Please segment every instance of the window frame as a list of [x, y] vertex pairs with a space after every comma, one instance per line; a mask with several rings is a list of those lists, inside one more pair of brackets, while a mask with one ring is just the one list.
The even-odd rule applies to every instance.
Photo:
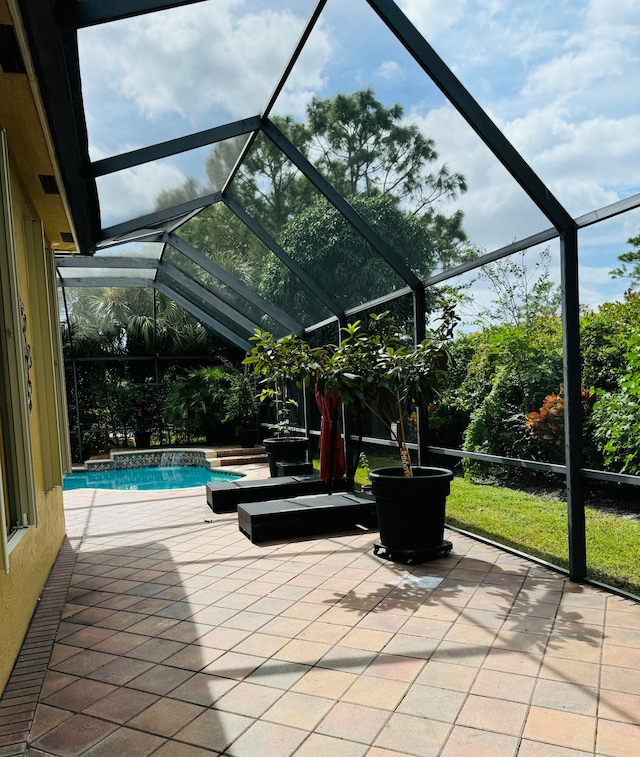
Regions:
[[0, 129], [0, 316], [2, 324], [0, 331], [0, 432], [2, 436], [2, 459], [0, 463], [4, 477], [1, 493], [3, 500], [0, 517], [3, 521], [0, 536], [0, 560], [8, 571], [8, 555], [29, 525], [37, 525], [36, 493], [31, 438], [23, 329], [16, 261], [15, 231], [11, 190], [9, 156], [6, 132]]

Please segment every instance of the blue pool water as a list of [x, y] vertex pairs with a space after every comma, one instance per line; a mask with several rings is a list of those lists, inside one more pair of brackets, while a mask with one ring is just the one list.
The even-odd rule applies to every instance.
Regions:
[[231, 481], [239, 479], [243, 476], [227, 473], [221, 473], [195, 466], [162, 466], [160, 467], [147, 467], [89, 472], [78, 472], [66, 475], [63, 482], [63, 490], [71, 490], [83, 488], [129, 490], [161, 490], [199, 486], [215, 481]]

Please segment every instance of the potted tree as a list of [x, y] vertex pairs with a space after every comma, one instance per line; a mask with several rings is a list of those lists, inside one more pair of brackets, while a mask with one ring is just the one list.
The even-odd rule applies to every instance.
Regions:
[[274, 407], [276, 413], [275, 436], [266, 438], [262, 440], [268, 459], [271, 478], [278, 475], [277, 462], [282, 461], [294, 462], [299, 461], [306, 461], [309, 449], [309, 439], [305, 436], [296, 436], [291, 434], [290, 425], [290, 412], [297, 404], [289, 394], [289, 382], [294, 381], [300, 386], [310, 383], [312, 368], [312, 348], [303, 340], [292, 334], [277, 340], [272, 333], [256, 329], [255, 333], [250, 339], [256, 343], [243, 363], [252, 366], [253, 371], [260, 381], [259, 401]]
[[448, 469], [412, 466], [406, 443], [406, 425], [417, 407], [426, 408], [437, 398], [438, 388], [447, 374], [451, 359], [447, 346], [457, 320], [452, 304], [445, 304], [439, 326], [417, 345], [401, 333], [387, 313], [372, 316], [366, 327], [359, 321], [345, 327], [340, 344], [314, 348], [292, 335], [278, 342], [261, 332], [256, 337], [257, 344], [246, 362], [253, 362], [264, 375], [272, 376], [270, 364], [280, 373], [304, 383], [314, 382], [324, 393], [337, 393], [344, 403], [352, 407], [366, 408], [385, 425], [398, 446], [402, 466], [376, 469], [370, 472], [378, 513], [380, 539], [375, 548], [376, 554], [383, 549], [390, 555], [406, 560], [419, 559], [450, 551], [451, 543], [443, 541], [445, 504], [453, 474]]
[[223, 422], [233, 424], [236, 436], [240, 446], [247, 448], [255, 447], [257, 440], [257, 404], [254, 390], [246, 373], [239, 372], [233, 375], [231, 384], [225, 400]]
[[151, 444], [151, 436], [153, 431], [157, 431], [160, 425], [160, 417], [159, 408], [161, 404], [161, 396], [160, 385], [154, 382], [149, 381], [142, 383], [124, 383], [120, 385], [116, 393], [117, 397], [115, 401], [117, 415], [123, 428], [133, 430], [136, 449], [148, 449]]
[[366, 330], [360, 323], [350, 325], [334, 357], [345, 374], [347, 400], [362, 402], [387, 428], [398, 447], [401, 466], [373, 469], [369, 475], [376, 501], [380, 538], [373, 549], [377, 555], [383, 549], [389, 556], [407, 560], [422, 559], [451, 551], [451, 543], [443, 540], [446, 501], [453, 475], [449, 469], [412, 466], [406, 443], [407, 426], [415, 416], [418, 407], [426, 410], [438, 396], [438, 388], [447, 374], [451, 359], [447, 347], [457, 320], [451, 305], [445, 305], [439, 327], [433, 331], [418, 346], [402, 335], [386, 315], [373, 316]]

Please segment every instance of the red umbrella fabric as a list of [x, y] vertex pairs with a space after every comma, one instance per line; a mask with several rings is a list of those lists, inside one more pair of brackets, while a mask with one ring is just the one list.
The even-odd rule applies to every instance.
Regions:
[[337, 419], [338, 398], [336, 394], [325, 395], [316, 389], [315, 397], [322, 416], [320, 442], [320, 476], [325, 483], [330, 484], [332, 479], [335, 481], [341, 479], [346, 470], [346, 464], [342, 437]]

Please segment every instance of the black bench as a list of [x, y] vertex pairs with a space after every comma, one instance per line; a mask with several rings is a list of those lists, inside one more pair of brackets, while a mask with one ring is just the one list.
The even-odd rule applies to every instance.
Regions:
[[313, 463], [302, 460], [298, 461], [280, 461], [276, 462], [276, 466], [278, 477], [283, 477], [304, 474], [313, 474]]
[[376, 528], [377, 524], [375, 498], [370, 494], [352, 493], [313, 496], [238, 504], [238, 528], [253, 542], [352, 530], [358, 525], [363, 525], [369, 528]]
[[287, 476], [254, 480], [238, 480], [226, 482], [207, 483], [207, 502], [214, 513], [226, 513], [235, 512], [239, 503], [245, 503], [263, 501], [271, 499], [294, 497], [302, 495], [322, 494], [328, 491], [327, 485], [319, 476], [311, 474]]

